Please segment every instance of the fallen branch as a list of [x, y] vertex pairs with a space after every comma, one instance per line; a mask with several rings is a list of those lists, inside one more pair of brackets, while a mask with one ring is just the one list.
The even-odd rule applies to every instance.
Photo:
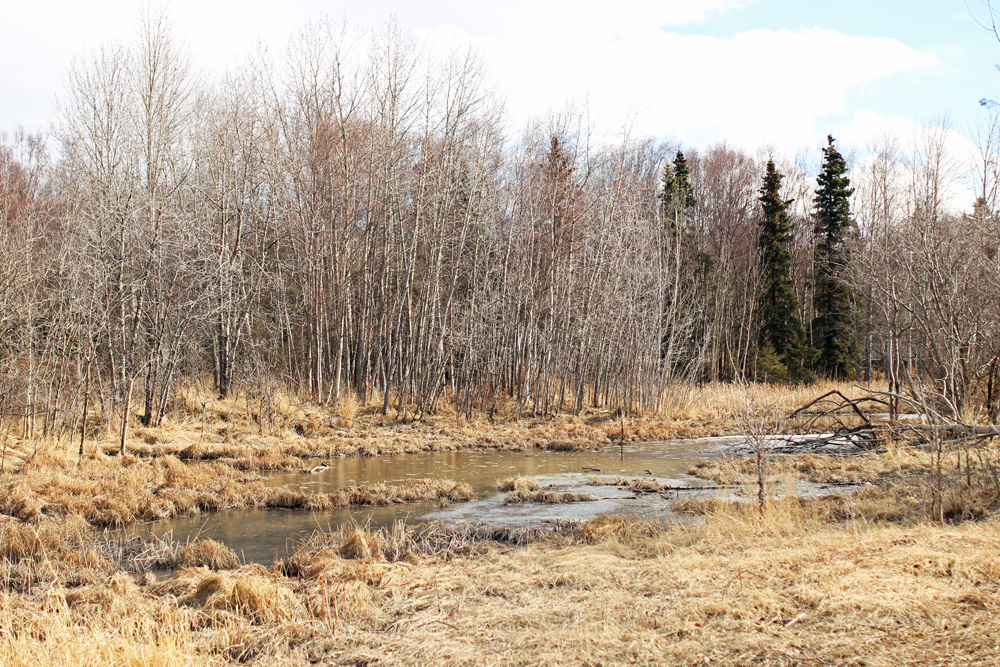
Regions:
[[[772, 453], [798, 453], [806, 451], [818, 452], [824, 449], [847, 452], [851, 450], [868, 451], [876, 449], [889, 438], [902, 439], [927, 443], [933, 440], [943, 440], [943, 444], [958, 444], [1000, 437], [1000, 426], [968, 424], [945, 417], [931, 407], [901, 394], [865, 389], [869, 394], [852, 400], [837, 390], [828, 392], [798, 408], [778, 423], [782, 435], [773, 437], [778, 443], [767, 447]], [[907, 404], [929, 423], [907, 424], [873, 422], [862, 408], [874, 406], [888, 407], [891, 400]], [[824, 433], [820, 435], [808, 435], [821, 427], [817, 423], [823, 418], [832, 419], [834, 424], [822, 424]], [[861, 420], [862, 424], [847, 424], [843, 418], [843, 414], [850, 414]], [[804, 421], [793, 426], [792, 422], [801, 417], [808, 417]], [[816, 411], [817, 406], [824, 408]]]

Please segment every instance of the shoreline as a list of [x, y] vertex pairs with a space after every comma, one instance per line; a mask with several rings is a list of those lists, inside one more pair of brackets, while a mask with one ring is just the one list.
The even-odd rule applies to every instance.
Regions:
[[[984, 665], [999, 637], [994, 620], [1000, 609], [1000, 530], [995, 513], [1000, 490], [990, 484], [989, 467], [957, 469], [949, 462], [938, 480], [933, 452], [903, 449], [841, 457], [809, 453], [771, 458], [770, 479], [866, 484], [850, 496], [768, 499], [764, 506], [705, 498], [676, 500], [674, 509], [700, 519], [666, 526], [639, 518], [606, 517], [546, 532], [498, 527], [422, 524], [371, 531], [349, 526], [312, 534], [270, 567], [242, 563], [230, 547], [208, 538], [187, 543], [110, 538], [94, 525], [134, 526], [141, 519], [244, 507], [306, 507], [323, 499], [333, 507], [333, 493], [308, 494], [264, 484], [266, 473], [309, 471], [321, 457], [399, 455], [412, 452], [562, 450], [620, 446], [621, 421], [564, 418], [511, 424], [459, 424], [451, 420], [320, 434], [238, 435], [232, 422], [212, 422], [203, 440], [195, 423], [168, 425], [155, 434], [135, 428], [127, 456], [107, 456], [90, 442], [81, 462], [67, 446], [43, 446], [19, 471], [0, 474], [0, 635], [0, 663], [17, 667], [37, 664], [122, 665], [334, 664], [413, 665], [573, 663], [717, 665], [823, 663], [859, 666], [919, 662], [928, 654]], [[697, 421], [625, 421], [627, 444], [688, 432], [719, 448], [740, 440], [733, 418], [699, 430]], [[341, 501], [394, 502], [432, 497], [461, 503], [467, 495], [459, 481], [357, 487], [338, 496]], [[690, 472], [713, 484], [753, 488], [755, 472], [751, 459], [723, 458], [692, 463]], [[948, 487], [934, 511], [931, 483]], [[655, 488], [644, 480], [622, 479], [637, 489]], [[177, 568], [156, 578], [149, 570]], [[938, 511], [948, 520], [928, 524]], [[996, 460], [993, 444], [985, 462]]]

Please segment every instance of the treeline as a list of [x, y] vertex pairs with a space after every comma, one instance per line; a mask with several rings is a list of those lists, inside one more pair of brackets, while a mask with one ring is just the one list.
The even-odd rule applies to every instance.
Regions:
[[[303, 31], [281, 59], [259, 56], [218, 83], [195, 78], [161, 18], [152, 17], [129, 46], [109, 47], [74, 66], [49, 140], [15, 134], [0, 152], [0, 415], [30, 436], [77, 430], [88, 408], [107, 424], [136, 411], [148, 426], [161, 422], [181, 381], [210, 376], [219, 395], [239, 394], [261, 409], [279, 387], [333, 406], [352, 394], [408, 419], [433, 411], [444, 398], [462, 412], [495, 412], [499, 399], [515, 400], [520, 413], [542, 414], [595, 406], [655, 412], [676, 383], [730, 380], [808, 381], [812, 378], [887, 372], [894, 390], [930, 391], [957, 410], [997, 404], [998, 244], [993, 150], [982, 150], [982, 195], [973, 215], [952, 216], [943, 203], [948, 175], [943, 141], [928, 141], [913, 160], [887, 140], [858, 168], [859, 184], [829, 170], [834, 143], [829, 144], [819, 185], [792, 164], [773, 165], [725, 145], [684, 153], [675, 146], [629, 137], [612, 146], [594, 141], [572, 114], [553, 117], [512, 139], [476, 58], [467, 54], [431, 55], [392, 28], [367, 39], [323, 24]], [[839, 180], [830, 214], [822, 208], [822, 173]], [[768, 225], [768, 201], [782, 210], [783, 222]]]

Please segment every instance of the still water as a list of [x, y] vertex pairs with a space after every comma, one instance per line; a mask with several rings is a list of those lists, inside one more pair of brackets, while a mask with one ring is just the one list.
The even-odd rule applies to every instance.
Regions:
[[[696, 487], [706, 483], [688, 474], [691, 464], [724, 453], [732, 438], [712, 438], [679, 442], [639, 443], [593, 451], [539, 451], [517, 452], [477, 451], [424, 453], [385, 457], [354, 457], [333, 459], [328, 469], [319, 472], [273, 475], [268, 482], [273, 485], [317, 492], [331, 492], [345, 487], [380, 482], [392, 484], [426, 478], [464, 482], [472, 486], [477, 499], [444, 507], [436, 501], [368, 508], [330, 510], [319, 512], [280, 510], [239, 510], [165, 520], [136, 527], [133, 532], [145, 536], [170, 537], [181, 542], [207, 537], [224, 543], [248, 561], [268, 564], [289, 554], [302, 535], [351, 523], [374, 528], [390, 526], [396, 521], [418, 522], [438, 520], [453, 523], [461, 521], [494, 525], [541, 527], [562, 520], [589, 520], [603, 514], [630, 514], [670, 521], [680, 519], [670, 511], [672, 496], [716, 495], [718, 490], [686, 491], [661, 494], [637, 494], [614, 486], [590, 484], [593, 477], [645, 477], [670, 486]], [[596, 498], [592, 501], [558, 505], [531, 503], [504, 504], [505, 494], [497, 490], [498, 480], [519, 475], [537, 480], [542, 487], [557, 492], [587, 493]]]

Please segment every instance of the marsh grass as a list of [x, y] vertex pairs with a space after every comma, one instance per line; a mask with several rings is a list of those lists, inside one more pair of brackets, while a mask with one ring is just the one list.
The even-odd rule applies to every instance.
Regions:
[[558, 492], [546, 490], [537, 490], [533, 491], [521, 490], [515, 490], [506, 494], [504, 501], [505, 504], [514, 504], [526, 502], [544, 504], [564, 504], [582, 502], [590, 502], [596, 500], [591, 494], [570, 492]]
[[809, 664], [874, 665], [925, 664], [928, 656], [945, 663], [991, 664], [998, 636], [994, 617], [1000, 610], [1000, 526], [994, 521], [966, 522], [957, 526], [882, 523], [862, 518], [830, 525], [816, 502], [793, 500], [773, 502], [762, 519], [755, 507], [720, 502], [700, 525], [681, 526], [617, 517], [543, 531], [432, 524], [370, 531], [358, 525], [305, 538], [292, 555], [270, 569], [255, 565], [218, 568], [184, 565], [163, 582], [145, 583], [99, 555], [89, 567], [66, 557], [80, 545], [78, 533], [35, 535], [22, 523], [4, 563], [29, 559], [50, 577], [22, 594], [9, 586], [0, 603], [1, 664], [70, 664], [357, 664], [430, 665], [463, 664], [586, 664], [599, 658], [603, 664]]
[[654, 478], [647, 477], [631, 478], [622, 476], [612, 477], [604, 477], [596, 476], [591, 478], [587, 483], [591, 486], [615, 486], [619, 488], [626, 489], [635, 493], [660, 493], [671, 490], [671, 486], [663, 483]]
[[[607, 411], [503, 423], [429, 416], [424, 422], [404, 424], [380, 422], [371, 405], [347, 395], [339, 408], [326, 408], [274, 390], [257, 398], [217, 399], [202, 382], [181, 388], [164, 423], [155, 429], [134, 426], [126, 456], [118, 456], [113, 428], [100, 440], [88, 442], [82, 459], [72, 441], [68, 447], [53, 443], [37, 445], [0, 474], [0, 513], [29, 523], [76, 515], [97, 526], [122, 527], [138, 522], [245, 507], [318, 510], [355, 505], [374, 505], [434, 499], [449, 502], [468, 500], [471, 492], [467, 487], [433, 488], [424, 484], [413, 492], [376, 485], [327, 495], [275, 489], [263, 483], [261, 473], [307, 471], [318, 463], [344, 456], [384, 456], [418, 452], [455, 451], [469, 448], [503, 450], [602, 448], [625, 439], [650, 440], [738, 431], [739, 410], [731, 405], [735, 390], [725, 385], [678, 389], [674, 409], [669, 415], [615, 419]], [[754, 386], [741, 390], [769, 395], [770, 405], [795, 405], [807, 394], [827, 387], [785, 388]]]
[[122, 527], [138, 522], [214, 511], [246, 508], [323, 510], [337, 507], [380, 506], [429, 500], [466, 501], [472, 498], [471, 486], [453, 481], [424, 479], [402, 484], [374, 484], [351, 487], [330, 493], [305, 492], [266, 485], [259, 473], [218, 461], [183, 461], [176, 456], [142, 457], [128, 455], [124, 457], [102, 457], [81, 462], [81, 466], [64, 468], [37, 458], [19, 472], [0, 475], [0, 513], [25, 522], [34, 523], [80, 516], [93, 526]]
[[[779, 478], [789, 476], [810, 481], [819, 484], [872, 484], [893, 476], [904, 475], [908, 472], [915, 472], [923, 465], [917, 456], [901, 458], [874, 454], [841, 457], [807, 453], [795, 455], [786, 455], [771, 457], [768, 462], [768, 471], [771, 476]], [[689, 469], [690, 474], [721, 484], [742, 485], [756, 483], [756, 464], [751, 458], [731, 457], [701, 461]]]
[[[337, 405], [322, 405], [267, 384], [220, 400], [206, 380], [185, 383], [176, 392], [162, 423], [153, 429], [140, 425], [137, 414], [131, 415], [127, 451], [142, 457], [173, 455], [185, 460], [221, 460], [245, 470], [291, 470], [303, 467], [302, 459], [357, 455], [386, 455], [424, 451], [444, 451], [476, 447], [500, 449], [587, 449], [622, 441], [652, 440], [738, 434], [740, 427], [740, 405], [747, 400], [763, 402], [777, 412], [788, 413], [822, 392], [835, 388], [852, 397], [862, 392], [852, 385], [829, 383], [804, 386], [751, 385], [740, 387], [729, 384], [683, 385], [667, 388], [658, 411], [644, 414], [630, 413], [623, 418], [612, 409], [587, 409], [578, 415], [565, 412], [542, 416], [518, 415], [515, 401], [504, 400], [492, 419], [486, 414], [459, 414], [446, 395], [435, 413], [422, 415], [421, 420], [401, 422], [392, 415], [380, 415], [381, 401], [377, 395], [364, 399], [347, 392]], [[58, 459], [65, 465], [78, 461], [79, 432], [61, 434], [42, 441], [25, 441], [15, 433], [5, 435], [2, 458], [7, 472], [39, 458]], [[83, 459], [117, 452], [120, 423], [118, 416], [103, 418], [95, 408], [89, 416]]]
[[497, 485], [498, 490], [502, 492], [531, 492], [540, 490], [540, 485], [537, 480], [530, 478], [525, 478], [521, 476], [515, 476], [500, 480]]
[[[56, 441], [31, 452], [19, 444], [19, 471], [0, 474], [0, 665], [222, 665], [226, 664], [515, 665], [561, 664], [800, 665], [993, 664], [1000, 639], [1000, 524], [993, 516], [1000, 489], [990, 485], [989, 467], [948, 466], [948, 524], [928, 523], [927, 505], [930, 458], [924, 451], [895, 449], [871, 458], [773, 457], [769, 465], [775, 487], [800, 479], [871, 484], [850, 496], [805, 499], [769, 494], [764, 509], [719, 498], [677, 500], [674, 510], [698, 513], [703, 519], [684, 526], [618, 517], [532, 528], [432, 524], [376, 530], [356, 525], [315, 533], [299, 542], [292, 555], [269, 568], [241, 563], [227, 546], [205, 540], [185, 544], [102, 535], [93, 526], [127, 525], [136, 521], [239, 507], [322, 509], [326, 507], [471, 498], [471, 488], [454, 482], [425, 479], [410, 485], [370, 485], [322, 495], [266, 486], [260, 472], [304, 470], [338, 455], [378, 455], [475, 447], [503, 449], [601, 447], [617, 438], [648, 439], [738, 432], [739, 406], [732, 389], [711, 386], [679, 390], [662, 415], [619, 420], [605, 412], [497, 424], [455, 415], [414, 425], [380, 422], [360, 400], [333, 413], [287, 395], [202, 405], [205, 390], [195, 387], [178, 399], [165, 426], [134, 430], [129, 456], [105, 456], [105, 441], [91, 442], [82, 461]], [[730, 462], [695, 467], [696, 474], [719, 483], [742, 484], [754, 471]], [[769, 403], [796, 408], [825, 387], [773, 389]], [[544, 493], [530, 480], [515, 478], [500, 483], [509, 493]], [[618, 482], [655, 492], [655, 480], [622, 478]], [[159, 581], [149, 569], [174, 569]]]

